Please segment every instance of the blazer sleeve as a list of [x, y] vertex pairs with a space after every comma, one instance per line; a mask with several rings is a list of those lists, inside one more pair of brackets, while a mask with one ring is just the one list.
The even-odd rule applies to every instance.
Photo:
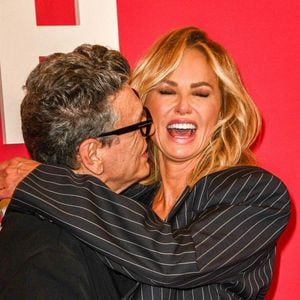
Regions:
[[53, 221], [68, 229], [73, 234], [108, 258], [112, 265], [120, 265], [119, 271], [137, 280], [153, 285], [159, 285], [178, 288], [189, 288], [214, 282], [219, 282], [247, 269], [250, 261], [261, 259], [267, 249], [271, 249], [287, 223], [289, 214], [289, 199], [286, 187], [277, 179], [272, 176], [271, 183], [279, 186], [276, 191], [270, 192], [264, 189], [267, 178], [260, 180], [258, 174], [250, 180], [245, 176], [236, 181], [237, 189], [228, 189], [229, 183], [218, 189], [211, 187], [207, 194], [215, 200], [197, 216], [189, 227], [174, 231], [170, 224], [161, 222], [153, 212], [134, 200], [114, 193], [94, 177], [76, 175], [70, 170], [55, 166], [41, 165], [22, 181], [15, 192], [11, 205], [21, 205], [46, 215]]
[[284, 184], [276, 177], [270, 173], [260, 168], [234, 168], [229, 171], [220, 173], [207, 183], [205, 207], [189, 227], [189, 231], [194, 241], [198, 266], [200, 275], [195, 281], [201, 279], [201, 284], [211, 283], [233, 278], [235, 274], [240, 274], [252, 271], [261, 264], [271, 260], [277, 241], [288, 222], [290, 211], [289, 194]]

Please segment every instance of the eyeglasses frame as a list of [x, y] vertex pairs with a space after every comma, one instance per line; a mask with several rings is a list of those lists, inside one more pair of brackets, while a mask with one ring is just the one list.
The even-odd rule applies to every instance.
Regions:
[[[143, 137], [147, 138], [150, 136], [151, 128], [152, 123], [153, 123], [151, 115], [149, 110], [147, 109], [149, 108], [144, 107], [143, 109], [146, 114], [146, 120], [141, 122], [136, 123], [128, 126], [111, 131], [100, 134], [100, 135], [96, 137], [99, 138], [116, 135], [120, 135], [132, 132], [137, 130], [141, 130], [140, 131]], [[145, 128], [146, 126], [146, 133], [143, 132], [142, 128]]]

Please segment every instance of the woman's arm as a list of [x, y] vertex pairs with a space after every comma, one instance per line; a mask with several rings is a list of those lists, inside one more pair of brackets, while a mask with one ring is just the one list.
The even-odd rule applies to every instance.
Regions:
[[[223, 188], [211, 188], [215, 186], [210, 184], [204, 194], [211, 194], [215, 202], [202, 211], [188, 228], [173, 231], [169, 224], [162, 222], [147, 208], [131, 199], [115, 194], [95, 178], [88, 176], [78, 176], [71, 171], [60, 167], [41, 165], [22, 181], [15, 193], [11, 205], [22, 206], [44, 213], [112, 261], [112, 263], [122, 265], [134, 278], [152, 285], [154, 284], [180, 288], [188, 288], [213, 282], [219, 282], [247, 269], [250, 261], [262, 259], [275, 243], [287, 223], [289, 214], [289, 198], [285, 187], [279, 180], [268, 173], [257, 172], [257, 174], [240, 177], [232, 183], [228, 182]], [[271, 187], [277, 186], [277, 190], [270, 192], [264, 187], [268, 181]]]

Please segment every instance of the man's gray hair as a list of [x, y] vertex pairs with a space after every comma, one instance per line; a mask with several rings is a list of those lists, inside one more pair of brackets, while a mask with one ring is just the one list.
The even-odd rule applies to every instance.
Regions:
[[31, 72], [25, 84], [26, 94], [21, 105], [22, 130], [25, 143], [32, 158], [40, 162], [52, 164], [60, 164], [74, 169], [78, 168], [76, 157], [78, 147], [84, 139], [96, 137], [104, 131], [111, 130], [117, 117], [111, 107], [111, 103], [108, 98], [118, 93], [129, 79], [130, 75], [130, 68], [126, 59], [117, 51], [98, 45], [92, 45], [84, 44], [69, 53], [56, 53], [49, 56]]

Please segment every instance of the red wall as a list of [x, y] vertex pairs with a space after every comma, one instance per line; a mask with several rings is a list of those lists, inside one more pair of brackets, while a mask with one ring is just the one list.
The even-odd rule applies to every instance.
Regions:
[[[296, 222], [296, 217], [299, 213], [300, 179], [299, 172], [300, 166], [298, 156], [300, 149], [299, 128], [300, 130], [299, 118], [295, 115], [300, 112], [300, 105], [298, 89], [300, 76], [300, 59], [299, 53], [300, 47], [300, 35], [299, 22], [300, 2], [296, 0], [283, 1], [279, 0], [244, 1], [234, 0], [190, 0], [186, 1], [178, 0], [142, 0], [118, 0], [119, 29], [121, 50], [133, 66], [139, 58], [151, 44], [155, 40], [162, 34], [174, 28], [191, 25], [198, 26], [208, 32], [210, 36], [223, 44], [233, 56], [238, 65], [245, 83], [262, 113], [264, 121], [264, 134], [256, 149], [256, 154], [263, 166], [281, 178], [288, 186], [293, 202], [292, 218], [285, 233], [279, 242], [276, 269], [273, 282], [267, 299], [284, 300], [298, 299], [300, 294], [300, 261], [298, 253], [300, 244], [300, 237], [296, 233], [300, 226]], [[24, 145], [3, 145], [0, 132], [0, 161], [18, 155], [27, 155]]]

